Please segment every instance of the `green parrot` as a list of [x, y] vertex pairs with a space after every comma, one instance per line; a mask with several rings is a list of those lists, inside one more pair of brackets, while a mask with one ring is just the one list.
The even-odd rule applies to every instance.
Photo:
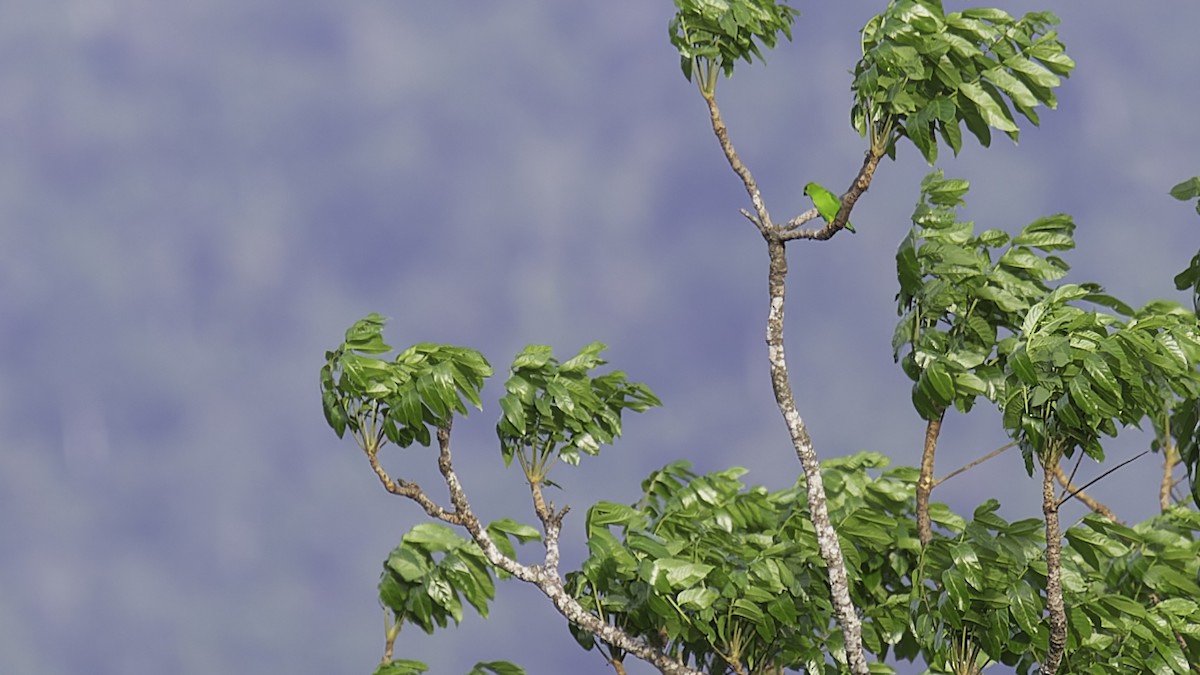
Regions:
[[[810, 197], [814, 205], [826, 223], [833, 222], [841, 206], [841, 201], [834, 193], [815, 182], [808, 182], [804, 188], [804, 194]], [[851, 232], [856, 234], [856, 229], [847, 221], [844, 227]]]

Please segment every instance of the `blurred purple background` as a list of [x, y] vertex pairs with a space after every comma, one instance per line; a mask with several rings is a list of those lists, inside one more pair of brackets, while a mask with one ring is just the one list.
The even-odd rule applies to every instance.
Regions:
[[[8, 0], [0, 36], [0, 672], [37, 674], [370, 673], [382, 652], [383, 620], [374, 595], [381, 560], [419, 516], [414, 507], [384, 493], [356, 448], [328, 431], [320, 412], [316, 370], [351, 322], [374, 310], [391, 317], [391, 344], [442, 340], [481, 349], [497, 369], [483, 412], [455, 425], [456, 462], [481, 517], [533, 520], [520, 474], [502, 471], [492, 429], [506, 364], [526, 342], [551, 344], [563, 358], [594, 339], [608, 343], [611, 363], [656, 390], [666, 407], [627, 419], [625, 437], [600, 457], [553, 476], [566, 488], [554, 501], [575, 506], [564, 540], [567, 565], [581, 559], [583, 510], [596, 500], [632, 501], [647, 471], [684, 456], [704, 471], [746, 465], [750, 482], [783, 488], [798, 468], [771, 396], [762, 340], [766, 304], [764, 246], [738, 211], [747, 201], [711, 135], [704, 106], [666, 39], [672, 3], [629, 0], [584, 3], [255, 0], [167, 3], [144, 0]], [[1008, 12], [1054, 9], [1078, 71], [1059, 91], [1060, 105], [1013, 145], [1000, 135], [990, 151], [967, 141], [962, 157], [941, 162], [947, 174], [973, 181], [966, 214], [984, 226], [1015, 230], [1043, 214], [1071, 212], [1078, 224], [1073, 280], [1097, 280], [1131, 303], [1178, 295], [1170, 283], [1198, 246], [1196, 214], [1165, 194], [1171, 185], [1200, 172], [1198, 3], [1067, 3], [1004, 2]], [[915, 464], [923, 430], [890, 349], [896, 287], [893, 257], [928, 167], [907, 145], [896, 162], [885, 161], [853, 217], [860, 234], [792, 246], [788, 335], [796, 398], [823, 457], [873, 449]], [[780, 221], [809, 207], [799, 188], [810, 179], [843, 190], [859, 167], [864, 146], [847, 122], [858, 30], [881, 3], [801, 3], [795, 39], [717, 88], [732, 136]], [[397, 655], [427, 661], [435, 673], [465, 673], [476, 660], [511, 659], [534, 673], [609, 673], [598, 654], [579, 651], [550, 607], [534, 591], [506, 584], [487, 623], [472, 615], [457, 632], [401, 634]], [[966, 514], [987, 496], [1000, 496], [1006, 518], [1040, 516], [1037, 488], [1014, 451], [940, 487], [933, 496]], [[1096, 486], [1094, 493], [1133, 522], [1156, 510], [1157, 459], [1146, 457]], [[985, 403], [970, 417], [947, 418], [939, 475], [1005, 442]], [[442, 500], [430, 452], [417, 447], [385, 458], [395, 474], [416, 478]], [[1142, 450], [1147, 440], [1131, 433], [1107, 446], [1116, 461]]]

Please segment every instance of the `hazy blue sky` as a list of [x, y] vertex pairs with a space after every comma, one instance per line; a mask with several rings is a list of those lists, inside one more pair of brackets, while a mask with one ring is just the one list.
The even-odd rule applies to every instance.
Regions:
[[[416, 518], [415, 508], [383, 493], [354, 445], [336, 440], [321, 418], [316, 369], [350, 323], [373, 310], [391, 317], [392, 344], [440, 340], [476, 347], [501, 371], [524, 343], [549, 343], [563, 357], [597, 338], [609, 344], [611, 363], [656, 389], [666, 407], [627, 420], [626, 437], [600, 459], [556, 477], [567, 489], [554, 500], [575, 505], [564, 543], [568, 562], [580, 559], [583, 507], [599, 498], [629, 502], [646, 471], [683, 456], [703, 470], [746, 465], [750, 481], [782, 488], [798, 468], [770, 394], [762, 336], [766, 306], [764, 246], [738, 211], [747, 201], [711, 135], [704, 106], [666, 39], [671, 2], [452, 2], [289, 0], [6, 0], [0, 41], [0, 672], [37, 674], [368, 673], [383, 648], [375, 585], [382, 559]], [[972, 143], [942, 168], [974, 182], [967, 213], [982, 227], [1014, 229], [1051, 212], [1075, 215], [1080, 249], [1069, 256], [1077, 279], [1098, 281], [1133, 303], [1175, 294], [1170, 283], [1198, 246], [1196, 214], [1165, 195], [1171, 185], [1197, 173], [1200, 3], [1002, 2], [1010, 12], [1052, 8], [1078, 69], [1037, 128], [985, 151]], [[928, 166], [908, 147], [885, 163], [853, 216], [859, 235], [792, 247], [788, 331], [797, 400], [823, 457], [877, 449], [908, 465], [916, 460], [922, 430], [889, 349], [896, 287], [893, 257]], [[780, 221], [808, 208], [799, 186], [810, 180], [844, 188], [860, 164], [863, 144], [847, 123], [858, 29], [883, 3], [804, 3], [794, 39], [717, 89], [734, 139]], [[491, 620], [431, 638], [406, 632], [397, 651], [430, 663], [434, 673], [463, 673], [478, 659], [512, 658], [534, 673], [608, 673], [598, 655], [582, 653], [536, 593], [504, 585]], [[457, 465], [482, 517], [533, 519], [517, 472], [501, 472], [492, 429], [499, 408], [492, 403], [455, 427]], [[965, 512], [999, 489], [1008, 518], [1038, 516], [1037, 490], [1014, 453], [943, 486], [933, 496]], [[948, 469], [1003, 443], [994, 414], [949, 417], [939, 465]], [[1156, 465], [1147, 457], [1095, 489], [1131, 521], [1153, 512]], [[395, 473], [417, 478], [440, 498], [429, 452], [416, 449], [387, 457]], [[1132, 456], [1145, 442], [1131, 435], [1109, 445], [1111, 458]]]

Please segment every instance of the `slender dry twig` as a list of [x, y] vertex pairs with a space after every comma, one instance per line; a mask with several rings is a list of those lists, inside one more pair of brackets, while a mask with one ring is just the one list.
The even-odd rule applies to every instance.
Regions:
[[1045, 524], [1047, 576], [1046, 599], [1049, 633], [1048, 650], [1040, 671], [1044, 675], [1055, 675], [1060, 664], [1065, 650], [1067, 634], [1067, 619], [1065, 609], [1061, 576], [1061, 537], [1058, 514], [1059, 504], [1055, 498], [1054, 481], [1054, 468], [1058, 466], [1060, 455], [1057, 449], [1052, 449], [1042, 461], [1043, 467], [1042, 493]]
[[1059, 506], [1067, 500], [1075, 496], [1079, 493], [1115, 471], [1147, 454], [1150, 450], [1146, 450], [1102, 473], [1076, 490], [1070, 492], [1058, 501]]
[[[804, 238], [779, 231], [772, 221], [756, 182], [733, 148], [714, 96], [706, 94], [705, 99], [709, 109], [713, 130], [732, 169], [742, 181], [755, 211], [755, 216], [751, 218], [767, 243], [769, 259], [768, 283], [770, 299], [766, 336], [772, 384], [777, 404], [785, 421], [805, 476], [810, 516], [816, 532], [820, 554], [826, 565], [834, 612], [842, 631], [848, 667], [854, 675], [868, 675], [869, 671], [862, 640], [862, 624], [850, 595], [845, 562], [838, 537], [829, 516], [819, 462], [805, 423], [796, 409], [786, 364], [784, 338], [785, 283], [787, 274], [785, 238]], [[827, 239], [843, 227], [850, 208], [869, 183], [874, 164], [867, 162], [858, 179], [866, 180], [852, 200], [844, 201], [837, 219], [821, 230], [829, 233], [822, 238]], [[832, 227], [840, 218], [842, 225]]]
[[1109, 507], [1087, 494], [1082, 488], [1078, 488], [1072, 483], [1071, 478], [1067, 476], [1060, 465], [1056, 465], [1054, 468], [1055, 477], [1060, 485], [1073, 496], [1078, 499], [1094, 512], [1098, 513], [1113, 522], [1120, 523], [1122, 522]]
[[995, 457], [1018, 444], [1014, 441], [1000, 447], [956, 470], [934, 481], [933, 488], [952, 478], [973, 468], [978, 465]]
[[932, 539], [932, 526], [929, 511], [929, 502], [930, 494], [934, 486], [933, 476], [935, 451], [944, 415], [944, 408], [935, 420], [927, 420], [927, 425], [918, 482], [917, 481], [915, 506], [919, 539], [922, 545], [927, 545]]

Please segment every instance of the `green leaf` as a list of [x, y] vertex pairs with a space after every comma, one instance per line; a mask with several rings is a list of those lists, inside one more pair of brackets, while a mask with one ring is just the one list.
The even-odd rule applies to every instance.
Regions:
[[474, 665], [472, 669], [467, 675], [488, 675], [489, 673], [493, 675], [525, 675], [526, 671], [522, 668], [509, 662], [503, 661], [493, 661], [491, 662], [479, 662]]
[[719, 599], [720, 595], [717, 591], [710, 588], [698, 587], [692, 587], [679, 592], [676, 599], [680, 606], [685, 609], [692, 611], [697, 611], [707, 609], [712, 606], [715, 601]]
[[1013, 121], [1011, 115], [1004, 107], [1001, 101], [991, 95], [985, 88], [976, 82], [964, 82], [958, 89], [969, 101], [975, 104], [976, 113], [987, 125], [1001, 131], [1014, 133], [1019, 130]]
[[1170, 189], [1170, 195], [1177, 200], [1184, 201], [1191, 199], [1200, 198], [1200, 176], [1195, 176], [1185, 181], [1178, 183]]
[[435, 523], [423, 523], [415, 526], [403, 537], [403, 541], [431, 551], [453, 551], [468, 542], [459, 536], [447, 526]]
[[1019, 581], [1007, 590], [1006, 594], [1009, 601], [1009, 611], [1014, 621], [1023, 632], [1032, 638], [1036, 638], [1041, 620], [1041, 602], [1032, 587], [1025, 581]]
[[429, 667], [420, 661], [401, 659], [395, 659], [382, 664], [374, 671], [374, 675], [419, 675], [428, 671]]
[[955, 568], [951, 568], [944, 571], [941, 576], [943, 584], [955, 608], [959, 612], [965, 612], [970, 602], [970, 597], [965, 578], [961, 570]]

